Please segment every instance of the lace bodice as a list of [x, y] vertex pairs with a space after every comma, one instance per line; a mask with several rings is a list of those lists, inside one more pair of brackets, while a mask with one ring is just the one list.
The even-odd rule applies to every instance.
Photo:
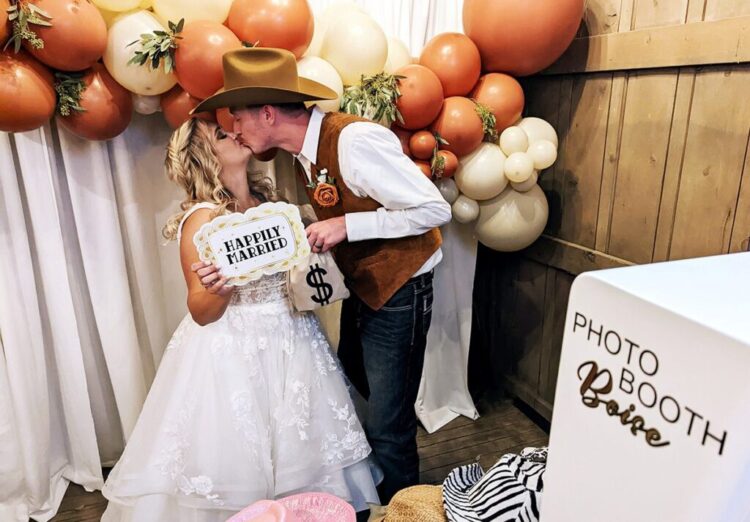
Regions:
[[254, 304], [275, 302], [287, 300], [288, 296], [287, 275], [285, 272], [268, 276], [264, 276], [257, 280], [236, 288], [234, 292], [232, 300], [230, 304]]

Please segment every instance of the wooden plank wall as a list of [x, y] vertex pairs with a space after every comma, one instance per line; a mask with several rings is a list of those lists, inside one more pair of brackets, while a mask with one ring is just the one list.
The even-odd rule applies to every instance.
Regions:
[[[505, 387], [550, 419], [567, 301], [573, 279], [581, 271], [748, 250], [750, 234], [750, 177], [747, 152], [750, 133], [750, 64], [729, 64], [566, 74], [544, 74], [522, 80], [527, 98], [526, 114], [550, 120], [560, 135], [559, 161], [540, 178], [550, 204], [550, 218], [544, 237], [526, 252], [504, 255], [480, 247], [475, 288], [475, 322], [470, 370], [476, 392]], [[580, 37], [750, 16], [750, 0], [589, 0]]]

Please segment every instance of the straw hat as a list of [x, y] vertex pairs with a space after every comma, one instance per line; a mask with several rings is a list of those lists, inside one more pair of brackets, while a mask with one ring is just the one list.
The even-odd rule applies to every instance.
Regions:
[[202, 101], [192, 110], [191, 114], [224, 107], [237, 107], [254, 105], [291, 103], [317, 100], [334, 99], [338, 97], [336, 92], [320, 83], [298, 76], [297, 65], [294, 54], [286, 50], [271, 48], [242, 48], [226, 52], [223, 56], [223, 65], [224, 87], [216, 94]]
[[333, 495], [322, 493], [304, 493], [280, 499], [276, 501], [268, 500], [258, 501], [230, 518], [227, 522], [356, 522], [356, 515], [354, 509], [347, 502]]
[[392, 499], [387, 508], [384, 522], [447, 522], [443, 505], [442, 486], [434, 486], [420, 485], [407, 488], [397, 493]]

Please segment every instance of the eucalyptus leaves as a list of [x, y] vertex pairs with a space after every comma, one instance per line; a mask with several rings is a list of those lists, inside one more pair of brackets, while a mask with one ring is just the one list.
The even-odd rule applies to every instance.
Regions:
[[475, 100], [476, 107], [476, 111], [482, 122], [485, 138], [484, 136], [484, 141], [496, 143], [499, 137], [496, 127], [496, 118], [492, 111], [486, 106]]
[[128, 65], [134, 64], [142, 66], [147, 64], [152, 69], [158, 69], [163, 59], [165, 73], [170, 74], [174, 69], [174, 53], [178, 46], [176, 41], [182, 38], [179, 34], [184, 29], [184, 19], [182, 19], [176, 24], [170, 21], [168, 25], [170, 31], [156, 30], [151, 33], [147, 33], [141, 34], [141, 38], [130, 43], [127, 47], [140, 43], [142, 50], [136, 51], [128, 63]]
[[12, 43], [14, 46], [14, 51], [18, 54], [24, 40], [28, 41], [31, 46], [36, 49], [42, 49], [44, 46], [44, 41], [28, 26], [33, 25], [45, 27], [52, 27], [51, 16], [35, 5], [31, 3], [12, 2], [12, 5], [7, 9], [8, 15], [8, 21], [12, 23], [12, 35], [6, 44], [3, 50], [7, 49]]
[[398, 87], [398, 81], [404, 77], [383, 72], [370, 76], [362, 76], [361, 83], [346, 88], [342, 97], [341, 111], [366, 118], [389, 127], [395, 120], [403, 124], [403, 119], [396, 106], [396, 101], [401, 94]]
[[57, 94], [57, 101], [56, 110], [59, 115], [64, 116], [70, 116], [73, 112], [71, 111], [82, 112], [86, 110], [80, 106], [80, 99], [85, 89], [85, 85], [82, 73], [65, 73], [57, 72], [55, 75], [55, 90]]

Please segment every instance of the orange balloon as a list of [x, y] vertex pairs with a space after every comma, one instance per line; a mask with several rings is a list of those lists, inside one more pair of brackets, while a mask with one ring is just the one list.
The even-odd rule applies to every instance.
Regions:
[[452, 152], [459, 157], [465, 156], [475, 150], [483, 142], [484, 132], [482, 122], [476, 110], [476, 104], [470, 99], [463, 97], [450, 97], [445, 99], [442, 110], [431, 127], [432, 131], [437, 133], [449, 143], [447, 145], [441, 144], [441, 148]]
[[458, 167], [458, 159], [455, 154], [447, 150], [439, 150], [436, 155], [443, 159], [444, 164], [442, 173], [440, 177], [452, 177], [455, 173]]
[[162, 111], [167, 122], [171, 128], [176, 129], [191, 117], [195, 117], [211, 121], [215, 121], [214, 113], [210, 112], [202, 112], [191, 116], [190, 111], [197, 106], [200, 100], [191, 96], [181, 86], [177, 85], [169, 91], [161, 95], [161, 103]]
[[402, 147], [402, 150], [407, 156], [411, 156], [411, 151], [409, 146], [409, 142], [412, 134], [409, 130], [403, 129], [394, 124], [391, 129], [397, 137], [398, 137]]
[[8, 20], [8, 15], [7, 10], [10, 6], [9, 0], [0, 0], [0, 46], [3, 46], [10, 36], [11, 32], [11, 25]]
[[399, 89], [401, 96], [397, 98], [396, 105], [404, 121], [400, 126], [406, 129], [412, 130], [421, 129], [428, 126], [437, 116], [441, 109], [444, 98], [442, 84], [436, 74], [426, 67], [416, 64], [411, 64], [398, 69], [394, 74], [406, 77], [399, 80]]
[[433, 71], [440, 78], [445, 96], [463, 96], [469, 93], [474, 86], [481, 72], [481, 63], [479, 50], [472, 40], [462, 33], [443, 33], [434, 37], [426, 44], [419, 58], [419, 63]]
[[415, 158], [423, 160], [428, 160], [432, 157], [437, 144], [437, 140], [431, 132], [427, 131], [419, 131], [413, 134], [409, 142], [409, 147], [412, 154]]
[[227, 51], [241, 47], [241, 42], [227, 27], [217, 22], [202, 20], [187, 23], [184, 28], [175, 55], [175, 69], [178, 82], [191, 96], [201, 99], [209, 97], [223, 86], [223, 80], [222, 57]]
[[513, 77], [502, 73], [490, 73], [481, 77], [471, 94], [471, 98], [488, 107], [496, 117], [496, 129], [499, 133], [511, 126], [521, 117], [524, 107], [525, 99], [522, 87]]
[[103, 56], [107, 43], [107, 26], [100, 12], [91, 1], [71, 0], [35, 0], [31, 2], [50, 15], [52, 27], [32, 25], [32, 29], [44, 42], [43, 49], [36, 49], [24, 40], [24, 47], [39, 60], [52, 68], [65, 71], [79, 71], [89, 68]]
[[80, 106], [84, 108], [84, 112], [71, 111], [70, 116], [59, 116], [57, 119], [61, 126], [80, 137], [91, 140], [109, 140], [122, 133], [130, 123], [132, 116], [133, 105], [131, 93], [113, 79], [102, 63], [95, 63], [93, 67], [84, 75], [83, 80], [85, 87], [80, 99]]
[[40, 63], [23, 50], [16, 54], [11, 50], [0, 53], [0, 131], [9, 132], [22, 132], [31, 130], [41, 126], [53, 116], [55, 110], [56, 100], [53, 76], [47, 67]]
[[431, 179], [433, 178], [433, 174], [432, 172], [430, 163], [425, 161], [419, 160], [414, 161], [414, 162], [420, 169], [424, 175]]
[[492, 72], [503, 72], [518, 76], [526, 76], [537, 72], [549, 66], [563, 54], [575, 36], [580, 24], [584, 8], [584, 0], [465, 0], [463, 6], [463, 31], [472, 39], [479, 49], [484, 70]]
[[218, 123], [222, 129], [226, 132], [234, 132], [234, 118], [228, 108], [224, 107], [216, 110], [215, 113], [215, 118]]
[[294, 53], [298, 60], [307, 49], [312, 39], [314, 28], [314, 22], [313, 15], [307, 0], [235, 0], [232, 4], [226, 24], [242, 41], [253, 44], [257, 42], [260, 47], [270, 47], [286, 49]]

